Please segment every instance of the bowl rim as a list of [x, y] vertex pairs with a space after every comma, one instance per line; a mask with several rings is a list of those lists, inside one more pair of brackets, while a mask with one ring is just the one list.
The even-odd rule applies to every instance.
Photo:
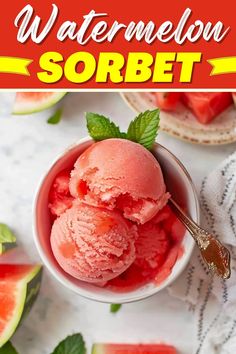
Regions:
[[[42, 186], [50, 172], [60, 159], [79, 145], [92, 141], [94, 140], [88, 136], [87, 136], [68, 146], [65, 150], [58, 154], [51, 164], [47, 167], [40, 180], [33, 199], [33, 239], [40, 257], [50, 274], [60, 283], [75, 293], [87, 299], [109, 304], [114, 303], [111, 295], [111, 301], [107, 300], [107, 295], [103, 296], [103, 294], [92, 293], [90, 290], [86, 290], [75, 284], [74, 284], [68, 279], [62, 276], [50, 263], [39, 240], [37, 228], [37, 222], [36, 213], [38, 200]], [[169, 286], [179, 277], [186, 267], [191, 257], [195, 244], [195, 240], [191, 239], [188, 252], [178, 272], [170, 279], [167, 278], [165, 284], [154, 287], [144, 294], [129, 296], [129, 292], [127, 292], [127, 298], [123, 298], [115, 302], [122, 304], [140, 301], [156, 294], [160, 291], [167, 288]], [[194, 211], [196, 214], [195, 222], [200, 223], [200, 207], [195, 186], [187, 170], [182, 163], [172, 152], [162, 145], [156, 142], [155, 142], [154, 146], [159, 146], [167, 152], [179, 166], [184, 173], [189, 183], [193, 195], [194, 205]], [[117, 297], [120, 293], [114, 293]]]

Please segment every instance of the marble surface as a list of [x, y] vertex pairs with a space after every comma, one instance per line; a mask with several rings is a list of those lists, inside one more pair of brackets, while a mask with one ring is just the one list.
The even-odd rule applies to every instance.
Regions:
[[[35, 263], [40, 261], [32, 236], [32, 204], [36, 188], [40, 178], [51, 162], [63, 149], [77, 140], [87, 135], [84, 117], [84, 111], [92, 111], [99, 112], [112, 117], [124, 130], [134, 114], [126, 105], [118, 93], [70, 93], [63, 101], [63, 121], [54, 127], [45, 123], [50, 114], [49, 111], [29, 116], [11, 116], [6, 113], [0, 117], [0, 221], [9, 224], [17, 235], [19, 248], [10, 256], [14, 262], [30, 261]], [[17, 331], [13, 339], [14, 344], [21, 354], [49, 354], [61, 339], [75, 332], [81, 332], [86, 340], [89, 350], [94, 341], [117, 342], [155, 342], [162, 341], [174, 344], [182, 354], [190, 353], [193, 333], [193, 317], [182, 302], [172, 298], [164, 291], [148, 299], [136, 303], [124, 305], [116, 315], [109, 314], [109, 305], [94, 302], [84, 299], [67, 290], [50, 276], [45, 268], [41, 294], [31, 312]], [[235, 144], [218, 147], [211, 147], [192, 145], [175, 139], [163, 133], [159, 133], [158, 141], [172, 151], [183, 163], [189, 171], [199, 191], [203, 177], [236, 148]]]

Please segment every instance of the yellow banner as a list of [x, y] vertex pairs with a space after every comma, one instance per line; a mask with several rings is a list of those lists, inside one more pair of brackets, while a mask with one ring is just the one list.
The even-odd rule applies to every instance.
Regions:
[[0, 73], [8, 73], [15, 74], [31, 76], [28, 70], [28, 66], [32, 61], [33, 60], [23, 58], [11, 57], [0, 56]]
[[236, 73], [236, 56], [232, 56], [228, 57], [218, 58], [208, 60], [208, 61], [212, 66], [213, 67], [211, 72], [210, 75], [210, 76], [223, 74]]

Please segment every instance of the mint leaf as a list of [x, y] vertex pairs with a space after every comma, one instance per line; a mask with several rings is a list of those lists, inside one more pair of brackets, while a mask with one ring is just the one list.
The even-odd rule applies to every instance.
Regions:
[[111, 313], [115, 313], [119, 311], [122, 305], [120, 304], [111, 304], [110, 307], [110, 311]]
[[120, 130], [118, 126], [117, 126], [107, 118], [105, 116], [94, 113], [88, 112], [86, 115], [87, 125], [88, 131], [90, 135], [95, 141], [99, 141], [111, 138], [125, 138], [127, 134], [120, 132]]
[[149, 150], [151, 150], [155, 141], [159, 127], [160, 118], [159, 115], [160, 112], [158, 108], [154, 110], [150, 111], [149, 110], [144, 112], [140, 114], [130, 123], [127, 134], [127, 139], [133, 141], [142, 145]]
[[62, 109], [58, 109], [47, 121], [48, 124], [56, 125], [57, 124], [61, 121], [62, 115], [62, 111], [63, 113]]
[[8, 226], [6, 224], [0, 223], [0, 243], [9, 243], [14, 242], [16, 241], [16, 237], [15, 236]]
[[10, 229], [6, 224], [0, 223], [0, 254], [2, 254], [5, 250], [5, 245], [6, 247], [6, 248], [14, 246], [15, 241], [16, 243], [16, 238], [12, 231]]
[[86, 354], [86, 350], [85, 343], [81, 334], [77, 333], [79, 334], [76, 334], [69, 336], [58, 344], [58, 345], [52, 353], [53, 354]]
[[18, 354], [18, 353], [11, 343], [12, 342], [7, 342], [4, 346], [0, 348], [0, 354]]

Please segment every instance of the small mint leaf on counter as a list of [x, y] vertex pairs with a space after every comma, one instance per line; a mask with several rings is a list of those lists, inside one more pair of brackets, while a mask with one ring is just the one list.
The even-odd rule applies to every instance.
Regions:
[[79, 333], [69, 336], [59, 343], [58, 345], [51, 354], [86, 354], [86, 350], [85, 343], [81, 334]]
[[63, 111], [61, 110], [63, 109], [58, 109], [47, 121], [48, 124], [54, 125], [58, 124], [61, 120]]
[[115, 313], [119, 311], [121, 309], [122, 305], [120, 304], [111, 304], [110, 307], [110, 311], [111, 313]]
[[127, 139], [133, 141], [142, 145], [149, 150], [151, 150], [155, 141], [159, 129], [160, 117], [160, 113], [159, 109], [154, 109], [156, 110], [149, 111], [149, 110], [139, 114], [130, 124], [128, 130], [127, 135]]
[[16, 238], [12, 231], [10, 229], [6, 224], [2, 223], [0, 223], [0, 256], [5, 250], [5, 248], [9, 248], [14, 247], [14, 246], [16, 242]]
[[0, 348], [0, 354], [18, 354], [18, 353], [11, 343], [12, 342], [7, 342], [4, 346]]
[[88, 112], [87, 114], [86, 112], [87, 128], [90, 135], [95, 141], [99, 141], [111, 138], [126, 138], [126, 133], [122, 133], [119, 128], [118, 126], [117, 126], [105, 116], [90, 112]]

